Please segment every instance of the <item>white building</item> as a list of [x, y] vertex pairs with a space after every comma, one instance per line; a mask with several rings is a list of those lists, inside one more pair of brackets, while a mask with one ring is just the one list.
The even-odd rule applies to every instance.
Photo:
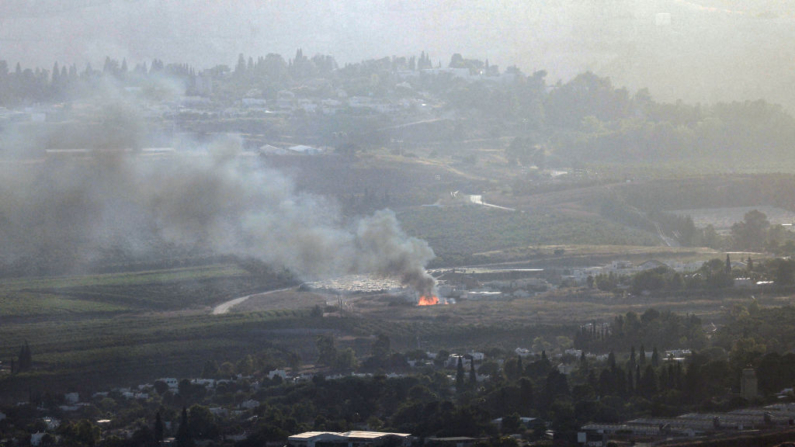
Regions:
[[60, 421], [57, 419], [50, 417], [45, 417], [41, 420], [45, 423], [48, 430], [53, 430], [57, 429], [60, 425]]
[[470, 351], [468, 354], [475, 362], [482, 362], [485, 358], [485, 354], [481, 352]]
[[215, 380], [213, 379], [199, 378], [195, 379], [191, 379], [191, 383], [195, 385], [199, 385], [204, 387], [207, 388], [214, 388], [215, 384]]
[[314, 447], [319, 443], [325, 446], [333, 444], [342, 447], [358, 447], [386, 445], [396, 445], [404, 447], [408, 447], [411, 442], [411, 435], [404, 433], [396, 433], [361, 431], [340, 432], [342, 433], [328, 432], [306, 432], [288, 437], [288, 443], [293, 446], [298, 447]]
[[158, 379], [158, 381], [161, 381], [166, 383], [170, 389], [177, 389], [178, 387], [178, 380], [175, 378], [160, 378], [162, 379]]
[[288, 148], [289, 152], [309, 155], [316, 155], [322, 153], [321, 149], [315, 147], [303, 145], [295, 145], [297, 146], [292, 146]]
[[571, 348], [570, 349], [566, 349], [564, 352], [565, 355], [571, 355], [579, 359], [581, 356], [583, 352], [582, 350], [579, 350]]
[[521, 357], [526, 357], [534, 355], [535, 354], [531, 351], [525, 348], [521, 348], [517, 347], [514, 352]]

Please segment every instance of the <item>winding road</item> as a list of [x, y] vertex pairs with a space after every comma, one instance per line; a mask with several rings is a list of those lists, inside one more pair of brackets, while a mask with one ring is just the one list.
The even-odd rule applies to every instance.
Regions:
[[262, 296], [274, 293], [287, 291], [292, 289], [295, 287], [288, 287], [286, 288], [278, 289], [260, 293], [253, 294], [242, 297], [236, 298], [225, 302], [213, 308], [212, 315], [219, 315], [228, 313], [231, 309], [233, 307], [245, 301], [253, 296]]

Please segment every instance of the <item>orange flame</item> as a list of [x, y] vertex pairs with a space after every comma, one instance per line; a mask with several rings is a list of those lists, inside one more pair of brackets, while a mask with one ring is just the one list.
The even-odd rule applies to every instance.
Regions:
[[427, 297], [425, 296], [421, 296], [418, 302], [418, 306], [428, 306], [435, 305], [439, 304], [439, 300], [438, 297], [434, 296]]

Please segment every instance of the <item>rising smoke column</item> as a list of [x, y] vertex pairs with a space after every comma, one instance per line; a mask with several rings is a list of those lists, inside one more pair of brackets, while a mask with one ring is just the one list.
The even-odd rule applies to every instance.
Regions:
[[313, 279], [352, 273], [367, 273], [396, 278], [423, 295], [431, 293], [435, 282], [423, 268], [435, 255], [427, 243], [404, 234], [392, 210], [383, 210], [350, 224], [345, 224], [335, 204], [323, 197], [297, 192], [290, 180], [279, 172], [240, 156], [240, 142], [232, 137], [211, 143], [203, 152], [177, 153], [167, 160], [155, 160], [129, 152], [98, 153], [88, 159], [39, 164], [22, 169], [10, 168], [0, 178], [0, 254], [6, 262], [45, 256], [79, 265], [99, 258], [101, 253], [111, 249], [144, 255], [160, 241], [182, 247], [199, 247], [217, 253], [253, 257], [271, 265], [284, 266], [302, 278]]
[[419, 292], [431, 292], [435, 281], [425, 271], [424, 266], [435, 256], [427, 243], [404, 234], [392, 210], [382, 210], [351, 225], [344, 225], [334, 204], [317, 195], [296, 193], [291, 182], [277, 171], [263, 166], [253, 166], [238, 158], [239, 146], [235, 140], [216, 143], [209, 154], [197, 157], [181, 157], [167, 167], [144, 171], [142, 175], [148, 186], [146, 198], [160, 233], [170, 241], [206, 244], [217, 252], [251, 256], [271, 264], [282, 265], [304, 278], [317, 278], [343, 274], [367, 273], [396, 278]]
[[400, 227], [394, 213], [388, 209], [377, 212], [372, 216], [361, 219], [357, 226], [355, 242], [359, 253], [365, 254], [359, 260], [357, 268], [365, 272], [372, 272], [384, 276], [394, 276], [399, 278], [402, 284], [410, 286], [422, 296], [434, 296], [435, 280], [425, 270], [424, 266], [434, 257], [433, 251], [425, 241], [412, 237], [407, 237]]
[[[196, 144], [194, 150], [175, 153], [167, 159], [156, 159], [120, 149], [139, 148], [148, 130], [140, 112], [144, 106], [160, 104], [165, 94], [177, 99], [183, 92], [177, 80], [149, 76], [144, 80], [157, 95], [133, 95], [106, 76], [88, 92], [80, 90], [80, 102], [99, 111], [92, 116], [78, 115], [72, 117], [77, 126], [56, 127], [56, 131], [33, 134], [10, 128], [0, 133], [0, 165], [0, 263], [8, 264], [44, 259], [47, 266], [83, 266], [104, 258], [108, 252], [130, 254], [139, 259], [162, 252], [165, 245], [254, 258], [274, 266], [283, 266], [305, 280], [339, 275], [365, 273], [397, 278], [423, 295], [431, 292], [436, 282], [423, 268], [435, 255], [426, 242], [405, 235], [392, 211], [384, 210], [354, 222], [345, 222], [336, 204], [326, 197], [298, 192], [288, 177], [254, 159], [241, 157], [241, 141], [235, 137], [224, 137], [203, 146]], [[55, 159], [36, 164], [14, 162], [66, 142], [96, 150], [87, 159]]]

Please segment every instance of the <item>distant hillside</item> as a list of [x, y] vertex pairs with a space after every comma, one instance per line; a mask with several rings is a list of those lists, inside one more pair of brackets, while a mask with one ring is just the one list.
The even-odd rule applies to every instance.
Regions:
[[790, 88], [795, 66], [795, 9], [792, 1], [690, 0], [636, 0], [527, 2], [522, 0], [487, 2], [436, 0], [420, 2], [347, 0], [334, 2], [282, 1], [262, 2], [240, 1], [231, 6], [193, 0], [183, 2], [80, 0], [49, 2], [18, 0], [4, 2], [0, 41], [6, 42], [2, 56], [13, 64], [50, 66], [53, 62], [100, 65], [105, 56], [124, 57], [132, 64], [156, 58], [208, 67], [221, 63], [233, 66], [239, 52], [264, 56], [269, 53], [291, 54], [301, 47], [308, 54], [332, 54], [342, 63], [389, 55], [404, 55], [427, 51], [435, 63], [446, 64], [453, 52], [490, 61], [505, 67], [515, 64], [528, 72], [546, 68], [552, 80], [568, 79], [585, 70], [594, 71], [634, 90], [647, 86], [656, 97], [668, 101], [708, 102], [763, 98], [784, 104], [793, 111], [795, 93]]

